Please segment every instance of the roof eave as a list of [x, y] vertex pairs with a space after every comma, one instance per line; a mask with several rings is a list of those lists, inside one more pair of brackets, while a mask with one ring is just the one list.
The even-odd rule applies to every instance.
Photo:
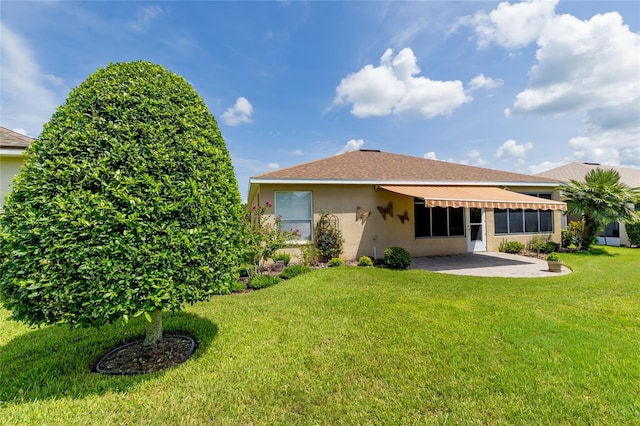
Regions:
[[22, 157], [24, 154], [25, 148], [10, 148], [2, 147], [4, 148], [0, 148], [0, 156], [5, 157]]
[[390, 180], [354, 179], [312, 179], [290, 178], [259, 178], [255, 177], [250, 179], [250, 188], [255, 184], [321, 184], [344, 185], [433, 185], [456, 186], [530, 186], [555, 187], [561, 184], [561, 182], [520, 181], [424, 181]]

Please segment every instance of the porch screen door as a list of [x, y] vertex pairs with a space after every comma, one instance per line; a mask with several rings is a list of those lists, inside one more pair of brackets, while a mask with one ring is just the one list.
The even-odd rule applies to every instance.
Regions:
[[473, 252], [486, 251], [486, 236], [485, 213], [485, 208], [467, 208], [467, 233], [468, 252]]

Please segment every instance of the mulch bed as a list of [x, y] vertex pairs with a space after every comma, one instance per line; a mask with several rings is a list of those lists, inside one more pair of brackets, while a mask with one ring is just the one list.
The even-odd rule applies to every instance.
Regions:
[[169, 336], [163, 336], [156, 349], [149, 351], [144, 351], [142, 347], [142, 340], [128, 343], [112, 350], [102, 357], [96, 366], [96, 372], [105, 374], [118, 375], [133, 375], [150, 373], [160, 371], [182, 363], [188, 359], [193, 353], [196, 347], [195, 341], [191, 337], [185, 336]]

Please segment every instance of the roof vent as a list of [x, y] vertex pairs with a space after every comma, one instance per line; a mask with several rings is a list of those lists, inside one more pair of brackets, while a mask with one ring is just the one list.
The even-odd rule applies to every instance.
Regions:
[[593, 163], [589, 162], [584, 162], [583, 164], [587, 165], [591, 165], [598, 166], [602, 164], [598, 163]]
[[359, 149], [360, 152], [378, 152], [378, 153], [382, 151], [379, 150], [371, 149]]

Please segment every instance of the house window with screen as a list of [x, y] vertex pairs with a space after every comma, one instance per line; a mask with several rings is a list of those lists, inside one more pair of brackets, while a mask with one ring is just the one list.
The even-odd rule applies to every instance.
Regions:
[[275, 215], [281, 217], [281, 223], [282, 229], [286, 231], [293, 230], [297, 230], [301, 236], [299, 240], [301, 242], [311, 241], [312, 237], [312, 196], [310, 191], [275, 191]]
[[464, 209], [460, 208], [426, 207], [424, 199], [414, 198], [414, 216], [415, 238], [438, 237], [445, 237], [464, 236]]
[[[495, 234], [511, 234], [534, 233], [546, 233], [553, 232], [553, 211], [547, 210], [519, 209], [494, 209]], [[530, 195], [540, 198], [551, 199], [551, 193], [526, 193]]]

